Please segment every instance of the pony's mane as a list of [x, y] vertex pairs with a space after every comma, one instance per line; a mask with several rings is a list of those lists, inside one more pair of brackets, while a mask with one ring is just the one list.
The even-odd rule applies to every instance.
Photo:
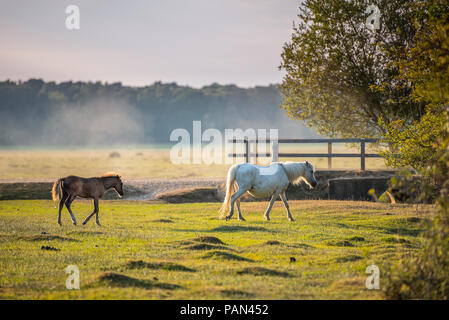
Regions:
[[281, 163], [286, 173], [290, 183], [296, 185], [301, 183], [301, 181], [306, 181], [304, 182], [308, 183], [303, 177], [302, 175], [304, 174], [304, 170], [306, 166], [310, 166], [315, 173], [315, 169], [313, 165], [309, 162], [296, 162], [286, 161], [288, 162], [283, 162]]
[[108, 172], [104, 173], [104, 174], [100, 176], [100, 178], [113, 177], [121, 179], [121, 176], [118, 174], [114, 172]]

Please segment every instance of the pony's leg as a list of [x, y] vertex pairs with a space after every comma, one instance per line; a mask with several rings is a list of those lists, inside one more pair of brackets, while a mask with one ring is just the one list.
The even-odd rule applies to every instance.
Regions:
[[75, 198], [75, 196], [69, 196], [65, 203], [66, 206], [68, 210], [72, 220], [73, 224], [75, 225], [77, 224], [76, 221], [75, 217], [72, 211], [70, 205], [71, 207], [71, 204]]
[[270, 221], [270, 219], [269, 214], [274, 203], [276, 199], [279, 195], [279, 193], [275, 192], [272, 196], [269, 204], [264, 214], [265, 219], [268, 221]]
[[[236, 202], [238, 213], [238, 220], [242, 221], [246, 221], [243, 217], [241, 212], [240, 205], [240, 199], [237, 199]], [[234, 191], [236, 192], [237, 190], [235, 186], [234, 187]]]
[[94, 211], [86, 218], [82, 224], [85, 225], [90, 219], [93, 215], [97, 213], [98, 207], [98, 200], [96, 197], [94, 200]]
[[283, 202], [286, 208], [287, 212], [287, 216], [290, 221], [294, 221], [294, 219], [291, 214], [289, 207], [289, 204], [288, 204], [286, 196], [285, 191], [280, 194], [280, 195]]
[[231, 206], [229, 214], [226, 216], [226, 220], [230, 220], [232, 217], [234, 213], [234, 204], [237, 199], [241, 196], [248, 190], [247, 188], [243, 188], [239, 186], [239, 188], [231, 197], [231, 202], [230, 206]]
[[58, 216], [58, 223], [60, 226], [62, 225], [61, 220], [61, 212], [63, 208], [65, 202], [68, 196], [68, 194], [67, 193], [63, 191], [62, 194], [62, 196], [59, 203]]
[[246, 221], [243, 217], [241, 212], [240, 205], [240, 199], [238, 199], [236, 200], [236, 204], [238, 211], [238, 220], [242, 221]]

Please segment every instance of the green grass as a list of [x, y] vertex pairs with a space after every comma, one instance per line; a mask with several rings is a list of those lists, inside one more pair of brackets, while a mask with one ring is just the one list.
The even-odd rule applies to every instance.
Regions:
[[[24, 200], [20, 201], [0, 201], [0, 299], [265, 299], [382, 299], [382, 291], [365, 289], [365, 268], [374, 263], [381, 269], [380, 282], [387, 265], [397, 263], [400, 255], [419, 249], [419, 233], [421, 225], [413, 206], [343, 201], [291, 201], [290, 205], [296, 222], [289, 222], [280, 201], [274, 205], [270, 222], [263, 221], [263, 211], [268, 203], [242, 203], [242, 209], [246, 222], [218, 220], [219, 203], [184, 204], [164, 204], [123, 201], [100, 201], [100, 220], [103, 226], [97, 227], [93, 218], [86, 226], [72, 226], [67, 211], [63, 212], [63, 227], [56, 225], [57, 211], [53, 202], [44, 200]], [[67, 276], [64, 269], [69, 265], [77, 265], [80, 270], [80, 290], [66, 290], [65, 283]], [[75, 201], [72, 207], [78, 221], [82, 221], [92, 210], [91, 202]], [[431, 214], [433, 207], [425, 206], [423, 210]]]

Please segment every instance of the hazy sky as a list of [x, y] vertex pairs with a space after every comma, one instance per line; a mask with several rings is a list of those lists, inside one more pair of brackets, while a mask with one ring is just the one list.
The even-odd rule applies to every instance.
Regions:
[[[32, 77], [60, 82], [68, 80], [120, 82], [127, 85], [147, 85], [155, 81], [172, 82], [198, 87], [216, 82], [223, 84], [233, 83], [244, 87], [281, 82], [282, 74], [278, 69], [283, 42], [289, 41], [292, 30], [292, 22], [297, 20], [299, 0], [134, 0], [130, 1], [96, 0], [75, 1], [49, 0], [0, 0], [0, 80], [25, 80]], [[80, 30], [71, 31], [65, 28], [66, 15], [65, 10], [70, 3], [80, 7]]]

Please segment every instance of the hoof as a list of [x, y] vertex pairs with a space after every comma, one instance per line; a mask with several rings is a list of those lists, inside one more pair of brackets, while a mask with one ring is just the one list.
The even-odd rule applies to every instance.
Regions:
[[77, 225], [76, 221], [71, 222], [74, 223], [72, 224], [76, 226]]
[[228, 221], [232, 218], [230, 216], [226, 216], [225, 219], [227, 221]]
[[81, 224], [84, 225], [85, 225], [87, 221], [85, 221]]
[[239, 217], [238, 220], [241, 221], [245, 221], [247, 220], [242, 217]]
[[289, 217], [289, 221], [294, 222], [295, 220], [296, 219], [290, 218]]
[[101, 227], [101, 224], [97, 221], [96, 220], [96, 224]]
[[270, 217], [266, 216], [265, 217], [266, 221], [270, 221]]
[[57, 225], [62, 226], [62, 223], [60, 222], [57, 223], [59, 224]]

